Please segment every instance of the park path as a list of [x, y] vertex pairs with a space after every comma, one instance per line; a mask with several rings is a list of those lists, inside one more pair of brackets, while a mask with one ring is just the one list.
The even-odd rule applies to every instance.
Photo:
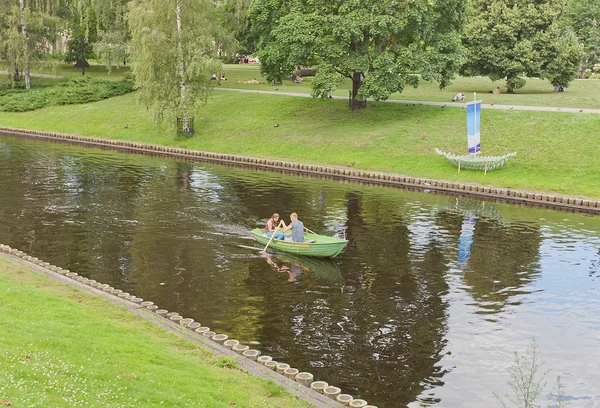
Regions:
[[[56, 79], [64, 79], [64, 77], [62, 76], [51, 75], [45, 74], [39, 74], [31, 73], [30, 76], [33, 77], [45, 78]], [[4, 74], [8, 75], [9, 73], [8, 71], [0, 70], [0, 74]]]
[[[574, 113], [589, 113], [600, 114], [600, 109], [586, 109], [563, 107], [551, 107], [507, 105], [491, 104], [481, 104], [482, 108], [487, 109], [508, 110], [531, 111], [561, 112]], [[461, 108], [465, 108], [465, 103], [451, 102], [418, 101], [414, 100], [406, 100], [390, 99], [383, 102], [392, 103], [400, 103], [416, 105], [425, 105], [445, 107]], [[312, 98], [310, 94], [276, 91], [268, 91], [248, 89], [226, 88], [213, 88], [220, 91], [228, 91], [246, 93], [254, 93], [300, 97], [305, 97]], [[347, 100], [347, 97], [339, 96], [333, 96], [333, 99]]]

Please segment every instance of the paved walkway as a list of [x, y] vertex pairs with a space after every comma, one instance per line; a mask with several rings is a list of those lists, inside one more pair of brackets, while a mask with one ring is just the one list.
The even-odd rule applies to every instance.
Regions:
[[[572, 113], [591, 113], [600, 114], [600, 109], [586, 109], [562, 107], [563, 108], [551, 107], [526, 106], [496, 105], [498, 104], [481, 104], [482, 108], [487, 109], [508, 110], [531, 111], [563, 112]], [[384, 102], [391, 103], [400, 103], [416, 105], [427, 105], [444, 107], [465, 108], [465, 103], [449, 102], [418, 101], [412, 100], [402, 100], [390, 99]], [[226, 88], [215, 88], [216, 90], [223, 91], [227, 91], [247, 93], [254, 93], [300, 97], [313, 97], [309, 94], [277, 91], [268, 91], [248, 89]], [[347, 97], [339, 96], [333, 96], [333, 99], [347, 100]]]
[[[39, 74], [31, 73], [30, 76], [33, 77], [45, 78], [56, 79], [63, 79], [66, 77], [60, 76], [43, 74]], [[4, 74], [8, 75], [9, 73], [8, 71], [0, 70], [0, 74]]]

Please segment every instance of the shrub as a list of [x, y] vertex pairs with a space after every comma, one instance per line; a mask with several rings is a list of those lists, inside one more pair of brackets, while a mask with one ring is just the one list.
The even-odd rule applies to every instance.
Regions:
[[12, 88], [10, 84], [0, 86], [0, 111], [13, 112], [23, 112], [42, 108], [48, 106], [89, 103], [128, 93], [134, 91], [134, 86], [133, 82], [126, 80], [115, 81], [92, 79], [87, 77], [70, 80], [52, 85], [34, 88], [28, 91], [20, 87]]

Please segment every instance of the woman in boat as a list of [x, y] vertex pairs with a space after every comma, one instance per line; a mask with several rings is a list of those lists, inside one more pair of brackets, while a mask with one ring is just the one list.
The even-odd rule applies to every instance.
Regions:
[[285, 223], [283, 230], [286, 231], [292, 229], [292, 241], [297, 242], [304, 242], [304, 226], [302, 222], [298, 220], [298, 216], [297, 213], [292, 213], [290, 216], [291, 224], [285, 227]]
[[[265, 229], [267, 237], [271, 237], [275, 233], [275, 239], [283, 240], [286, 238], [286, 234], [280, 230], [276, 232], [275, 231], [280, 222], [278, 213], [274, 213], [270, 219], [267, 222]], [[285, 228], [285, 222], [281, 221], [281, 222]]]

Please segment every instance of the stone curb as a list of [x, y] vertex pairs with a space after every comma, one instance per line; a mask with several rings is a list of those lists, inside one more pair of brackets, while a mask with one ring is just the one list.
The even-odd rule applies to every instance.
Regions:
[[363, 184], [388, 186], [405, 188], [426, 192], [435, 192], [450, 195], [516, 204], [522, 204], [536, 207], [600, 214], [600, 200], [558, 195], [449, 181], [413, 177], [377, 172], [369, 172], [352, 169], [299, 163], [195, 150], [117, 140], [113, 140], [50, 132], [0, 127], [0, 134], [58, 141], [82, 145], [116, 149], [125, 151], [196, 160], [238, 166], [245, 166], [255, 168], [336, 180], [346, 180]]
[[[123, 307], [143, 318], [219, 356], [232, 357], [247, 372], [278, 384], [293, 395], [312, 404], [317, 408], [338, 408], [350, 406], [378, 408], [367, 404], [364, 400], [345, 395], [348, 399], [337, 399], [341, 391], [333, 393], [329, 390], [335, 388], [322, 381], [313, 381], [313, 375], [291, 367], [287, 364], [275, 361], [269, 356], [262, 356], [259, 350], [249, 350], [247, 346], [239, 347], [238, 340], [229, 340], [227, 335], [214, 333], [206, 327], [202, 327], [190, 318], [184, 318], [174, 311], [169, 313], [163, 309], [157, 309], [155, 304], [104, 284], [86, 278], [75, 273], [50, 264], [7, 245], [0, 244], [0, 257], [28, 268], [32, 271], [44, 275], [92, 295], [98, 296], [118, 306]], [[318, 383], [326, 384], [325, 387], [319, 388], [312, 386]], [[351, 405], [354, 401], [358, 405]]]

